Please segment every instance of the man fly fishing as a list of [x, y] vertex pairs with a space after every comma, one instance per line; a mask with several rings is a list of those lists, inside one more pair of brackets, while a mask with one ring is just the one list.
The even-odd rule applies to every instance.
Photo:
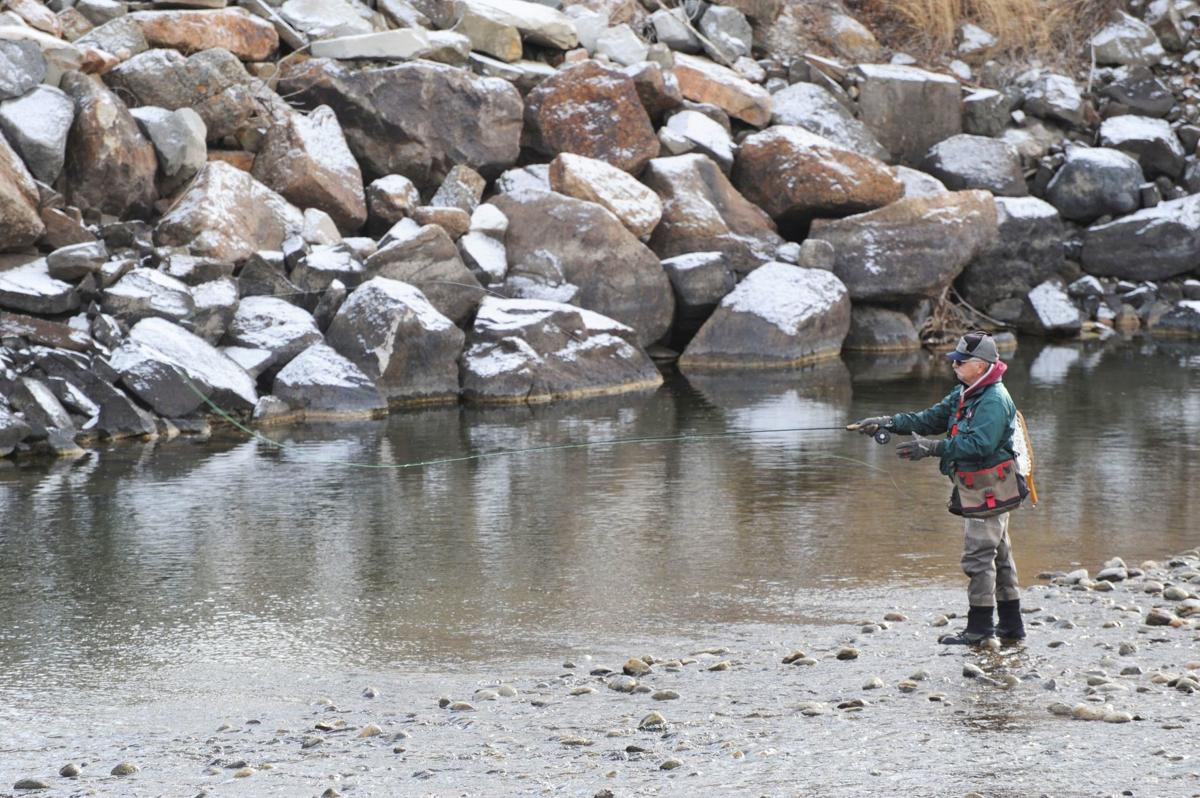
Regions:
[[[959, 383], [943, 400], [926, 410], [867, 418], [847, 427], [872, 436], [882, 429], [913, 436], [912, 440], [897, 445], [900, 458], [913, 461], [933, 456], [940, 457], [940, 470], [955, 484], [948, 508], [965, 519], [962, 569], [969, 578], [969, 610], [965, 630], [939, 638], [942, 644], [976, 645], [996, 635], [1003, 641], [1018, 641], [1025, 637], [1019, 602], [1018, 578], [1008, 531], [1009, 511], [1016, 508], [1030, 491], [1018, 467], [1016, 449], [1024, 439], [1023, 423], [1001, 379], [1008, 366], [1000, 360], [994, 338], [984, 332], [972, 332], [960, 338], [954, 350], [948, 353]], [[945, 439], [935, 440], [922, 436], [947, 432]], [[998, 611], [998, 624], [994, 624], [994, 611]]]

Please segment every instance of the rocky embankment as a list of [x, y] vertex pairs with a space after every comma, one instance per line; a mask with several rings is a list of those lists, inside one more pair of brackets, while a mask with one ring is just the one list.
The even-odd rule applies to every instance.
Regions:
[[1119, 12], [1088, 44], [1096, 65], [1075, 76], [1042, 69], [1008, 70], [989, 60], [990, 34], [964, 25], [957, 59], [933, 67], [881, 48], [867, 29], [837, 8], [769, 0], [661, 5], [656, 1], [362, 0], [193, 0], [169, 4], [107, 0], [8, 0], [0, 24], [0, 452], [70, 453], [89, 441], [204, 431], [211, 404], [254, 423], [380, 413], [405, 404], [442, 401], [529, 402], [653, 387], [660, 379], [649, 351], [694, 370], [790, 366], [851, 350], [915, 349], [948, 288], [995, 323], [1037, 334], [1075, 336], [1083, 329], [1200, 334], [1200, 182], [1196, 30], [1200, 7], [1193, 1], [1143, 3], [1140, 18]]
[[335, 796], [416, 790], [431, 795], [555, 792], [602, 797], [697, 789], [751, 793], [810, 787], [832, 797], [900, 790], [916, 795], [1189, 795], [1195, 792], [1196, 701], [1200, 701], [1200, 552], [1192, 550], [1165, 561], [1130, 566], [1116, 557], [1099, 570], [1046, 573], [1021, 595], [1029, 636], [1023, 644], [969, 648], [938, 646], [936, 638], [955, 622], [940, 612], [944, 601], [961, 602], [961, 592], [924, 588], [806, 598], [805, 613], [821, 621], [738, 631], [729, 639], [654, 644], [656, 651], [594, 652], [516, 666], [481, 663], [454, 674], [390, 672], [342, 685], [305, 683], [291, 707], [209, 706], [204, 728], [142, 731], [122, 725], [111, 740], [56, 734], [56, 752], [19, 753], [10, 794], [223, 794], [235, 781], [255, 793]]

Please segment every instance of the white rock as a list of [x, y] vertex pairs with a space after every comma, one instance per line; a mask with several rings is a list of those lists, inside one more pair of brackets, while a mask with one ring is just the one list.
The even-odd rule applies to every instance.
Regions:
[[430, 39], [424, 30], [419, 28], [403, 28], [384, 32], [363, 34], [321, 40], [311, 43], [312, 56], [340, 59], [362, 59], [407, 60], [418, 57], [431, 47]]
[[147, 318], [134, 325], [129, 334], [129, 339], [156, 351], [190, 376], [199, 379], [213, 388], [210, 398], [226, 411], [249, 412], [254, 408], [258, 398], [254, 380], [244, 369], [202, 339], [165, 319]]
[[686, 110], [671, 116], [664, 128], [690, 142], [698, 149], [711, 157], [727, 172], [732, 167], [734, 156], [733, 141], [722, 125], [698, 111]]
[[648, 53], [648, 45], [637, 36], [627, 24], [622, 24], [606, 30], [597, 37], [594, 50], [608, 57], [613, 61], [623, 66], [627, 66], [645, 61]]
[[639, 237], [648, 236], [662, 217], [662, 202], [656, 193], [625, 172], [603, 161], [569, 153], [562, 153], [555, 158], [550, 170], [552, 187], [555, 191], [603, 206], [613, 213], [630, 232]]
[[579, 41], [573, 21], [564, 14], [548, 6], [522, 0], [463, 0], [466, 6], [476, 12], [518, 29], [527, 40], [533, 43], [562, 50], [569, 50], [578, 45]]
[[997, 39], [987, 31], [976, 25], [967, 22], [960, 27], [960, 43], [958, 47], [958, 53], [965, 55], [975, 54], [997, 45]]

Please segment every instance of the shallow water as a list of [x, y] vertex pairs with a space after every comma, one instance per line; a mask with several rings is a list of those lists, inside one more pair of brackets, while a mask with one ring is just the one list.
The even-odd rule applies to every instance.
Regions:
[[[309, 699], [325, 685], [355, 683], [357, 673], [474, 672], [484, 666], [561, 658], [662, 640], [701, 640], [727, 629], [848, 620], [828, 595], [880, 596], [903, 587], [958, 588], [959, 522], [943, 510], [948, 487], [932, 463], [902, 464], [888, 447], [841, 431], [783, 432], [542, 452], [409, 469], [369, 468], [476, 452], [631, 437], [836, 426], [866, 415], [929, 406], [951, 387], [945, 360], [924, 355], [856, 359], [790, 374], [685, 379], [676, 375], [658, 393], [533, 408], [421, 410], [370, 423], [312, 426], [270, 433], [285, 449], [236, 438], [113, 446], [71, 463], [0, 467], [0, 786], [54, 739], [114, 741], [127, 728], [204, 726], [234, 706]], [[1200, 346], [1136, 341], [1102, 346], [1045, 345], [1024, 341], [1005, 380], [1031, 425], [1042, 505], [1013, 516], [1012, 531], [1023, 582], [1042, 570], [1095, 565], [1116, 554], [1133, 562], [1165, 556], [1200, 543], [1191, 509], [1200, 498]]]

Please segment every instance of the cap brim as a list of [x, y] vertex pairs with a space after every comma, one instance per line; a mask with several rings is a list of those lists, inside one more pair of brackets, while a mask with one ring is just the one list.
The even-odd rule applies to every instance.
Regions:
[[946, 353], [946, 357], [954, 361], [962, 362], [971, 358], [971, 355], [953, 350]]

